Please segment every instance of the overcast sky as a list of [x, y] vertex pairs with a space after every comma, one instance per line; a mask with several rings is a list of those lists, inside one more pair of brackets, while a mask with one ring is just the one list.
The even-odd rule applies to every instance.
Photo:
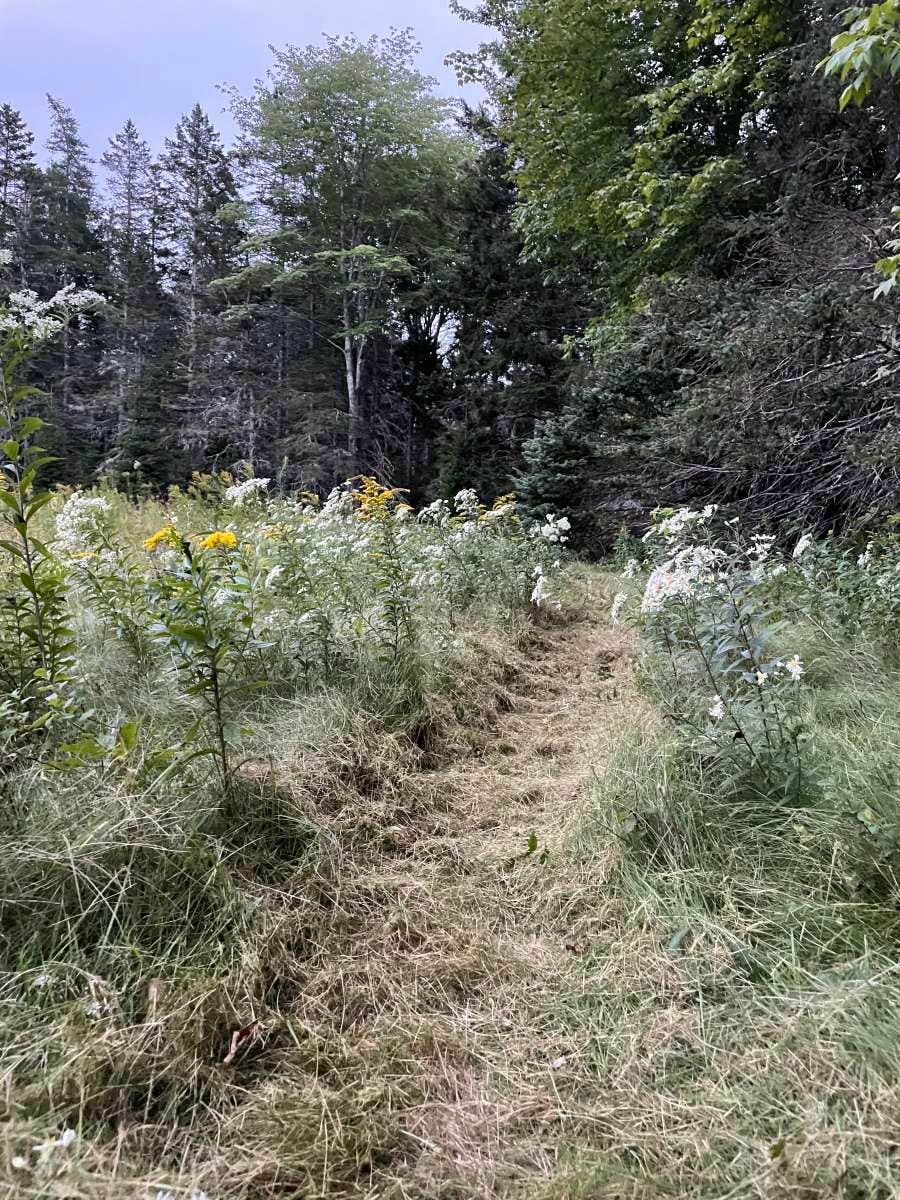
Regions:
[[353, 33], [361, 37], [411, 25], [423, 47], [419, 66], [439, 78], [443, 95], [459, 95], [453, 72], [442, 65], [449, 51], [475, 47], [484, 31], [458, 20], [449, 10], [448, 0], [221, 0], [0, 0], [0, 99], [20, 110], [37, 136], [42, 151], [47, 127], [45, 93], [57, 95], [74, 110], [93, 153], [98, 155], [127, 117], [133, 118], [153, 149], [158, 149], [182, 113], [198, 100], [228, 137], [231, 128], [217, 84], [233, 83], [246, 92], [271, 62], [268, 46], [317, 42], [323, 33]]

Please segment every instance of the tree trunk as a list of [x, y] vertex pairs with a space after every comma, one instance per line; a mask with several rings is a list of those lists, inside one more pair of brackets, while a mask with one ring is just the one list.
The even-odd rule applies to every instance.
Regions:
[[356, 475], [359, 471], [359, 454], [361, 431], [361, 415], [359, 401], [358, 374], [354, 360], [354, 339], [349, 331], [351, 327], [350, 300], [346, 294], [343, 301], [344, 332], [343, 344], [348, 404], [348, 454], [350, 475]]

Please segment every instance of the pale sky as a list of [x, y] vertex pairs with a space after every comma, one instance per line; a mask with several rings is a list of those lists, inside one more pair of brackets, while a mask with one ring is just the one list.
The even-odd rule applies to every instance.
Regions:
[[486, 31], [462, 22], [449, 11], [448, 0], [187, 0], [0, 0], [0, 100], [20, 110], [34, 132], [41, 161], [47, 126], [45, 93], [57, 95], [74, 110], [93, 155], [99, 155], [109, 138], [130, 116], [155, 151], [183, 113], [199, 100], [229, 141], [231, 128], [217, 84], [235, 84], [246, 93], [272, 60], [267, 46], [302, 45], [320, 40], [322, 33], [353, 33], [362, 38], [411, 25], [423, 47], [419, 67], [440, 79], [440, 93], [479, 98], [473, 88], [460, 93], [453, 72], [442, 63], [451, 50], [475, 48]]

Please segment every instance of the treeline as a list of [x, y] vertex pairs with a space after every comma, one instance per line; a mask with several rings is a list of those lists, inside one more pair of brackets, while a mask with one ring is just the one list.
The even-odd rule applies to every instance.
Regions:
[[108, 299], [106, 307], [71, 324], [61, 342], [37, 361], [36, 376], [55, 434], [58, 478], [84, 482], [103, 474], [122, 487], [159, 486], [211, 468], [250, 462], [257, 474], [281, 476], [287, 484], [321, 489], [363, 470], [424, 495], [472, 485], [491, 492], [509, 488], [522, 439], [562, 392], [564, 338], [581, 330], [589, 310], [584, 286], [546, 285], [542, 269], [521, 261], [522, 241], [513, 224], [514, 192], [497, 129], [483, 114], [451, 109], [413, 65], [417, 48], [407, 32], [378, 40], [328, 39], [323, 46], [277, 52], [269, 76], [248, 96], [230, 95], [239, 138], [227, 148], [208, 115], [197, 105], [179, 123], [156, 156], [129, 119], [93, 163], [71, 110], [51, 96], [47, 164], [39, 165], [32, 134], [12, 106], [0, 106], [0, 245], [10, 262], [0, 266], [0, 298], [27, 287], [45, 298], [67, 284], [93, 288]]
[[449, 107], [417, 68], [410, 34], [277, 52], [269, 76], [248, 96], [230, 96], [239, 137], [228, 148], [198, 106], [183, 118], [156, 157], [129, 121], [92, 165], [71, 111], [52, 98], [48, 163], [40, 167], [21, 115], [0, 108], [0, 244], [13, 258], [0, 272], [2, 289], [33, 288], [42, 296], [71, 281], [105, 294], [107, 307], [75, 324], [37, 366], [57, 434], [60, 478], [158, 485], [243, 461], [292, 485], [321, 488], [362, 470], [428, 498], [468, 485], [494, 495], [514, 487], [526, 501], [572, 515], [578, 544], [599, 549], [658, 503], [719, 501], [742, 506], [764, 523], [828, 527], [879, 520], [900, 507], [897, 291], [876, 288], [875, 261], [889, 254], [900, 153], [900, 96], [894, 83], [872, 79], [841, 111], [841, 83], [817, 67], [843, 23], [840, 3], [657, 0], [635, 7], [601, 0], [487, 0], [469, 15], [494, 32], [479, 54], [456, 57], [461, 74], [482, 80], [492, 100], [480, 113]]
[[596, 317], [574, 348], [568, 396], [525, 446], [529, 486], [551, 505], [573, 511], [582, 543], [597, 545], [654, 503], [725, 501], [740, 506], [759, 523], [827, 528], [880, 520], [900, 508], [897, 299], [872, 266], [891, 249], [900, 157], [900, 92], [893, 76], [898, 64], [897, 5], [877, 5], [835, 58], [849, 86], [840, 109], [841, 81], [819, 65], [842, 26], [844, 4], [785, 0], [655, 0], [635, 6], [607, 0], [487, 0], [472, 16], [495, 28], [496, 40], [460, 64], [496, 91], [520, 196], [518, 218], [529, 255], [544, 261], [572, 252], [597, 267]]

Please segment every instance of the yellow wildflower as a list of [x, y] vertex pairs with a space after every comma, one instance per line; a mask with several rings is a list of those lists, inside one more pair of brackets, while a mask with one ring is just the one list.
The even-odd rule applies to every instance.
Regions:
[[162, 527], [144, 541], [143, 545], [145, 550], [152, 553], [157, 549], [159, 545], [164, 544], [177, 549], [180, 545], [180, 538], [176, 529], [170, 522]]
[[358, 515], [361, 520], [384, 519], [390, 515], [399, 495], [409, 489], [389, 488], [380, 484], [374, 477], [359, 476], [359, 489], [352, 493], [352, 497], [359, 505]]
[[234, 533], [227, 531], [214, 531], [201, 540], [200, 544], [200, 548], [206, 550], [218, 548], [233, 549], [237, 544], [237, 539]]

